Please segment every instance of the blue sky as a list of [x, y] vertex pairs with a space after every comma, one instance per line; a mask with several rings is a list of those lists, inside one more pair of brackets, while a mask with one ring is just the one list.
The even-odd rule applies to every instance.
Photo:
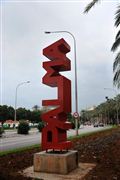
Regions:
[[15, 98], [15, 89], [18, 83], [30, 80], [31, 83], [19, 87], [18, 92], [18, 98], [17, 107], [24, 107], [30, 109], [36, 104], [40, 106], [43, 99], [53, 99], [57, 98], [57, 89], [48, 87], [42, 84], [42, 77], [44, 76], [45, 72], [42, 67], [42, 62], [48, 59], [42, 55], [42, 49], [61, 38], [65, 39], [71, 47], [71, 52], [67, 55], [71, 59], [72, 67], [71, 73], [70, 71], [63, 74], [72, 81], [72, 111], [75, 111], [74, 104], [74, 55], [73, 40], [69, 34], [52, 34], [46, 35], [43, 31], [53, 31], [64, 30], [72, 32], [76, 38], [77, 48], [77, 64], [78, 86], [78, 96], [79, 110], [93, 106], [105, 101], [105, 96], [113, 97], [114, 93], [111, 91], [105, 91], [103, 87], [113, 87], [112, 78], [113, 80], [112, 66], [115, 55], [110, 50], [115, 37], [116, 31], [114, 24], [114, 13], [115, 13], [118, 1], [104, 1], [96, 5], [87, 15], [83, 14], [84, 9], [89, 1], [23, 1], [9, 1], [11, 0], [2, 2], [1, 15], [2, 15], [1, 22], [1, 53], [2, 51], [1, 62], [2, 78], [1, 87], [1, 104], [5, 104], [14, 106]]

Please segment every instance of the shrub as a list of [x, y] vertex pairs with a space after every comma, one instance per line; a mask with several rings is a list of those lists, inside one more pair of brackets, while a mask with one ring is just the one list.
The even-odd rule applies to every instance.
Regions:
[[5, 130], [6, 130], [10, 129], [10, 125], [7, 124], [3, 124], [4, 131]]
[[74, 122], [70, 123], [72, 124], [72, 129], [75, 129], [75, 123]]
[[39, 121], [38, 127], [37, 127], [39, 131], [40, 132], [41, 132], [45, 125], [43, 121], [41, 121], [40, 123]]
[[[76, 124], [75, 119], [72, 123], [72, 129], [75, 129], [76, 128]], [[80, 128], [80, 124], [78, 120], [78, 130]]]
[[28, 134], [30, 129], [28, 122], [24, 121], [26, 120], [21, 120], [18, 126], [18, 134]]
[[4, 131], [3, 127], [0, 127], [0, 138], [4, 132]]

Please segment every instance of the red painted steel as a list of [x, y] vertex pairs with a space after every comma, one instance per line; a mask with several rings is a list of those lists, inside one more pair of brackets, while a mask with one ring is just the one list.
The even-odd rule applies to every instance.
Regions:
[[71, 110], [71, 81], [59, 73], [63, 71], [67, 71], [71, 70], [71, 64], [70, 60], [66, 57], [66, 54], [70, 51], [70, 47], [66, 42], [64, 39], [61, 39], [46, 48], [43, 49], [43, 55], [52, 61], [43, 62], [43, 67], [47, 72], [43, 78], [42, 80], [43, 84], [45, 84], [52, 87], [57, 87], [58, 91], [58, 97], [57, 99], [47, 100], [43, 100], [42, 103], [43, 106], [55, 106], [55, 108], [43, 114], [42, 117], [43, 120], [46, 124], [42, 131], [42, 148], [43, 150], [54, 149], [61, 150], [66, 149], [70, 149], [72, 145], [71, 141], [67, 141], [67, 130], [71, 128], [72, 128], [71, 123], [67, 122], [67, 113], [72, 111]]

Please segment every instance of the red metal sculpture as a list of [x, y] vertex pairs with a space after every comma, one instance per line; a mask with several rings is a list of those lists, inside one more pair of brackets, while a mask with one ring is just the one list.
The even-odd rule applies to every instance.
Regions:
[[51, 60], [52, 61], [43, 62], [43, 67], [47, 72], [43, 78], [43, 83], [49, 86], [58, 88], [58, 99], [48, 100], [43, 100], [42, 103], [43, 106], [55, 106], [55, 109], [53, 109], [47, 112], [42, 115], [42, 118], [46, 125], [43, 129], [42, 134], [42, 149], [44, 150], [53, 149], [60, 150], [67, 149], [71, 148], [72, 144], [70, 141], [67, 141], [67, 133], [66, 131], [72, 127], [71, 123], [67, 122], [67, 113], [72, 111], [71, 110], [71, 81], [58, 72], [67, 71], [71, 69], [71, 64], [70, 60], [66, 57], [66, 54], [70, 51], [70, 47], [66, 42], [64, 39], [61, 39], [56, 42], [47, 47], [47, 48], [43, 49], [43, 53], [47, 58]]

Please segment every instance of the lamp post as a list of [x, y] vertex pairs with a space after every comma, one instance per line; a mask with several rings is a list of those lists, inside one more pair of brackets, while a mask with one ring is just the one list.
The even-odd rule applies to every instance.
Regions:
[[15, 96], [15, 111], [14, 118], [14, 122], [16, 122], [16, 114], [17, 102], [17, 92], [19, 87], [24, 84], [29, 83], [30, 83], [30, 81], [26, 81], [26, 82], [19, 83], [16, 87]]
[[119, 103], [117, 97], [117, 91], [115, 89], [111, 88], [104, 88], [105, 90], [109, 90], [114, 91], [116, 98], [116, 112], [117, 124], [119, 124], [119, 106], [118, 108]]
[[[71, 35], [73, 39], [74, 45], [74, 55], [75, 67], [74, 65], [75, 73], [75, 110], [78, 115], [78, 99], [77, 84], [77, 66], [76, 51], [76, 41], [75, 37], [71, 32], [67, 31], [45, 31], [46, 34], [57, 33], [67, 33]], [[78, 135], [78, 118], [80, 117], [75, 118], [76, 122], [75, 120], [76, 128], [76, 135]]]

